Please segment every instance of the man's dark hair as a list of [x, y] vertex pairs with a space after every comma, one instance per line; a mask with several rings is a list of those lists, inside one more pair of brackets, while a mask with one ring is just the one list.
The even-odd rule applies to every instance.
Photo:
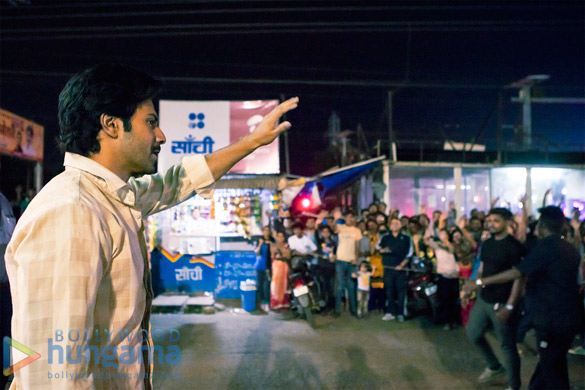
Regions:
[[503, 208], [493, 208], [489, 210], [488, 215], [497, 215], [504, 219], [505, 221], [509, 221], [513, 219], [513, 215], [509, 209]]
[[565, 221], [565, 217], [562, 211], [559, 207], [553, 206], [548, 206], [543, 208], [537, 209], [540, 213], [539, 223], [552, 233], [555, 234], [561, 234]]
[[302, 230], [304, 228], [303, 224], [299, 222], [295, 222], [292, 226], [292, 230], [297, 229], [297, 228]]
[[366, 224], [372, 223], [376, 224], [377, 227], [378, 224], [375, 218], [373, 218], [369, 217], [365, 222], [366, 222]]
[[331, 228], [327, 225], [324, 225], [319, 228], [321, 231], [326, 230], [328, 230], [332, 236], [333, 234], [333, 232]]
[[470, 223], [475, 220], [480, 222], [481, 224], [481, 220], [477, 217], [472, 217], [469, 219], [469, 223]]
[[59, 97], [59, 118], [60, 132], [58, 140], [62, 152], [71, 152], [86, 156], [100, 151], [100, 145], [97, 137], [101, 129], [100, 116], [104, 114], [120, 118], [123, 122], [125, 131], [131, 131], [130, 121], [138, 106], [158, 93], [162, 86], [161, 82], [142, 72], [126, 66], [111, 64], [101, 64], [93, 67], [73, 76], [66, 84]]
[[420, 227], [419, 216], [414, 216], [409, 218], [409, 223], [415, 224], [416, 225]]

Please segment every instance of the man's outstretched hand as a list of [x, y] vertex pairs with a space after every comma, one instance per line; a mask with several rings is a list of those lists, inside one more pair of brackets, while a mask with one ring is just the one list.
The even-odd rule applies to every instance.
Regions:
[[287, 130], [292, 126], [290, 122], [286, 121], [278, 124], [279, 119], [287, 112], [294, 109], [298, 106], [299, 98], [295, 97], [285, 101], [272, 110], [269, 114], [267, 114], [261, 122], [250, 135], [251, 139], [260, 146], [267, 145], [271, 143], [282, 133]]
[[297, 107], [299, 99], [295, 97], [284, 102], [279, 105], [267, 115], [264, 118], [252, 133], [241, 139], [227, 146], [205, 156], [208, 167], [215, 181], [219, 180], [226, 173], [239, 161], [247, 156], [261, 146], [270, 144], [283, 132], [290, 128], [291, 124], [286, 121], [282, 123], [278, 124], [279, 119], [287, 112]]

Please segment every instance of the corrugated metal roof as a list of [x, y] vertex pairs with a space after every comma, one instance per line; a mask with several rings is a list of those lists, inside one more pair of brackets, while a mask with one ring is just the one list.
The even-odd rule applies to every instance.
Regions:
[[228, 188], [251, 189], [260, 189], [275, 190], [278, 188], [278, 184], [281, 178], [286, 177], [286, 175], [236, 175], [232, 176], [227, 176], [217, 181], [215, 187], [218, 188]]

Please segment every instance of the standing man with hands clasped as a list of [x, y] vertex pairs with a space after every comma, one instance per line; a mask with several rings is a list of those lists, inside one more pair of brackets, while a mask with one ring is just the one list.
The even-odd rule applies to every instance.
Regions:
[[351, 275], [354, 273], [357, 261], [359, 257], [359, 243], [362, 237], [360, 229], [355, 226], [355, 217], [352, 211], [350, 210], [345, 212], [345, 224], [337, 224], [338, 244], [335, 263], [337, 288], [335, 298], [335, 316], [341, 316], [341, 305], [342, 297], [347, 293], [351, 315], [357, 316], [356, 287]]
[[404, 303], [406, 295], [407, 281], [407, 274], [403, 269], [408, 263], [409, 259], [413, 253], [413, 245], [410, 237], [401, 232], [402, 225], [400, 219], [393, 217], [390, 223], [390, 233], [381, 237], [375, 249], [382, 255], [382, 263], [384, 267], [384, 285], [386, 292], [387, 305], [386, 306], [386, 313], [381, 319], [385, 321], [396, 319], [400, 322], [405, 321], [404, 312]]
[[[520, 278], [500, 285], [487, 286], [480, 291], [470, 315], [466, 330], [468, 339], [477, 346], [488, 366], [478, 378], [478, 382], [487, 382], [506, 373], [509, 389], [519, 389], [521, 385], [520, 370], [520, 358], [517, 350], [516, 339], [517, 327], [519, 320], [519, 311], [515, 309], [523, 288], [524, 279]], [[487, 223], [491, 237], [484, 242], [480, 254], [480, 266], [481, 280], [515, 266], [519, 264], [525, 252], [523, 247], [515, 238], [508, 234], [508, 223], [512, 220], [513, 216], [509, 210], [504, 208], [493, 208], [488, 212]], [[495, 331], [505, 359], [503, 367], [494, 353], [485, 336], [490, 323]]]
[[[13, 338], [41, 355], [40, 359], [16, 371], [12, 389], [152, 389], [152, 338], [138, 335], [150, 332], [151, 303], [153, 298], [143, 221], [147, 216], [183, 202], [196, 194], [210, 198], [216, 181], [236, 163], [259, 147], [268, 144], [291, 126], [289, 122], [277, 123], [283, 114], [297, 107], [298, 97], [285, 101], [266, 116], [253, 132], [233, 144], [207, 155], [188, 156], [165, 172], [153, 175], [158, 154], [166, 140], [152, 100], [161, 87], [160, 82], [138, 70], [118, 65], [98, 65], [72, 77], [61, 92], [59, 102], [60, 145], [65, 154], [65, 171], [50, 181], [32, 201], [18, 223], [6, 252], [6, 263], [13, 299], [14, 314], [12, 320]], [[117, 353], [108, 362], [97, 360], [93, 349], [103, 356]], [[68, 376], [60, 380], [51, 377], [51, 373]], [[129, 338], [116, 337], [117, 332], [129, 334]], [[72, 331], [82, 337], [69, 338]], [[63, 359], [64, 350], [71, 355]], [[105, 331], [115, 333], [109, 338]]]
[[583, 307], [577, 282], [577, 277], [580, 259], [577, 250], [560, 237], [565, 218], [560, 208], [551, 206], [539, 209], [540, 217], [537, 224], [537, 230], [540, 240], [536, 247], [517, 265], [490, 276], [485, 275], [474, 281], [468, 281], [464, 287], [466, 291], [470, 291], [504, 285], [513, 280], [518, 280], [527, 277], [525, 298], [527, 307], [532, 316], [533, 324], [537, 335], [539, 354], [539, 361], [529, 385], [530, 389], [570, 389], [566, 355], [575, 335], [583, 327]]

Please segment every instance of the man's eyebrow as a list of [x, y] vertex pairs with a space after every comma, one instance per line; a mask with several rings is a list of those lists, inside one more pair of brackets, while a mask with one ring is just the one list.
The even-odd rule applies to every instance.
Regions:
[[152, 118], [153, 118], [158, 122], [159, 119], [156, 113], [151, 113], [147, 115]]

